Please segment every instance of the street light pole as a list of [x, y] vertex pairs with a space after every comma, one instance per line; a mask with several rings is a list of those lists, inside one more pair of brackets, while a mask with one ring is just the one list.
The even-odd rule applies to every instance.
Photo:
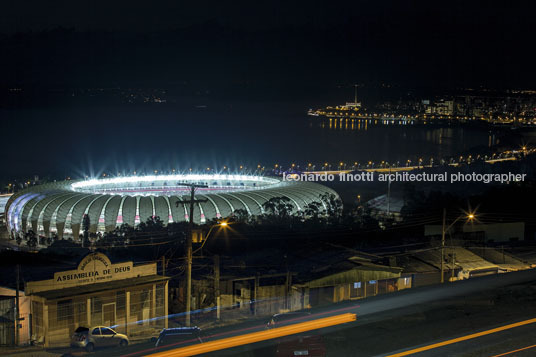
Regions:
[[216, 306], [216, 317], [219, 322], [221, 316], [220, 291], [220, 259], [219, 255], [215, 255], [214, 258], [214, 291]]
[[440, 264], [441, 270], [440, 282], [444, 284], [444, 251], [445, 243], [446, 223], [446, 208], [444, 208], [443, 211], [442, 229], [441, 248], [441, 260]]
[[468, 219], [468, 220], [472, 220], [476, 217], [474, 213], [470, 213], [466, 215], [461, 215], [456, 218], [447, 228], [446, 225], [446, 208], [444, 208], [443, 211], [442, 231], [441, 246], [441, 263], [440, 261], [441, 277], [440, 282], [444, 284], [444, 258], [445, 238], [446, 232], [460, 219], [464, 217]]

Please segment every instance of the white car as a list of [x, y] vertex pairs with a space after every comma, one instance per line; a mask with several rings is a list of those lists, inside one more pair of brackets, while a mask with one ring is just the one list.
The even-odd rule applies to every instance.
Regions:
[[71, 346], [85, 348], [89, 353], [97, 347], [119, 346], [124, 347], [128, 345], [129, 341], [127, 336], [116, 332], [111, 328], [103, 326], [98, 326], [91, 329], [84, 327], [78, 327], [73, 334], [71, 341]]

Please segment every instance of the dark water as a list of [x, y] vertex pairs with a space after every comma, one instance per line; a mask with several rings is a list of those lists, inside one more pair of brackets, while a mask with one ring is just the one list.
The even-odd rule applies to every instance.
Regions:
[[268, 167], [277, 163], [285, 165], [295, 162], [299, 164], [329, 162], [335, 165], [342, 161], [348, 163], [385, 160], [389, 162], [446, 157], [477, 148], [485, 149], [497, 143], [498, 137], [485, 128], [447, 128], [418, 126], [376, 125], [372, 122], [352, 123], [329, 127], [329, 122], [305, 115], [310, 103], [283, 102], [277, 103], [249, 102], [208, 103], [202, 100], [193, 100], [187, 103], [157, 105], [106, 105], [82, 103], [40, 108], [0, 111], [5, 154], [1, 177], [35, 174], [78, 177], [85, 175], [93, 175], [106, 171], [111, 173], [122, 172], [199, 168], [220, 168], [225, 166], [237, 168], [241, 165], [253, 168], [260, 164]]

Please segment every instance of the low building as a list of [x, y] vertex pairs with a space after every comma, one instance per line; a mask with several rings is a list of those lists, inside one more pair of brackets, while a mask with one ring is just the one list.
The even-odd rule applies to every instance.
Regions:
[[[255, 262], [262, 267], [253, 272], [246, 268], [246, 264], [225, 264], [220, 274], [207, 267], [192, 283], [192, 321], [203, 328], [210, 327], [218, 320], [222, 322], [244, 320], [252, 317], [271, 316], [275, 314], [305, 309], [350, 300], [363, 298], [405, 289], [412, 286], [411, 277], [402, 277], [400, 268], [382, 264], [386, 260], [381, 257], [353, 250], [344, 250], [312, 255], [300, 264], [288, 266], [289, 270], [264, 267], [262, 261]], [[170, 323], [180, 322], [184, 307], [185, 285], [172, 289], [172, 315]], [[216, 292], [219, 292], [219, 309], [217, 301]]]
[[377, 219], [392, 218], [397, 221], [402, 221], [401, 211], [404, 204], [404, 200], [400, 198], [384, 194], [377, 197], [366, 202], [365, 206], [369, 208], [372, 216]]
[[505, 252], [504, 248], [499, 248], [499, 249], [487, 247], [476, 247], [472, 248], [469, 248], [470, 251], [478, 255], [484, 259], [499, 266], [500, 270], [504, 272], [508, 272], [529, 269], [534, 267], [534, 265], [519, 258], [513, 255], [509, 252]]
[[[30, 337], [31, 333], [30, 328], [30, 322], [31, 318], [30, 309], [30, 298], [25, 296], [24, 291], [19, 291], [19, 320], [16, 324], [16, 290], [8, 287], [0, 287], [0, 345], [26, 345], [30, 344]], [[16, 329], [18, 329], [19, 336], [17, 341]]]
[[81, 326], [90, 327], [98, 325], [109, 326], [130, 337], [155, 334], [155, 330], [167, 327], [168, 301], [168, 277], [157, 274], [157, 264], [153, 263], [134, 266], [132, 261], [113, 264], [107, 256], [101, 253], [90, 253], [83, 258], [74, 270], [56, 272], [52, 279], [25, 283], [25, 294], [30, 298], [32, 319], [31, 324], [32, 340], [47, 347], [66, 344], [75, 329]]
[[323, 268], [317, 271], [313, 271], [308, 275], [310, 278], [300, 283], [293, 284], [293, 288], [298, 292], [299, 303], [296, 309], [320, 306], [326, 304], [335, 303], [347, 300], [359, 299], [385, 293], [393, 292], [411, 287], [411, 281], [407, 278], [401, 277], [401, 268], [377, 264], [359, 257], [350, 257], [349, 259]]
[[[492, 263], [484, 259], [468, 250], [461, 247], [448, 247], [444, 249], [444, 263], [443, 267], [445, 275], [445, 280], [460, 280], [475, 277], [493, 274], [497, 274], [500, 270], [498, 265]], [[414, 252], [410, 252], [412, 257], [436, 269], [441, 269], [441, 249], [437, 248], [432, 248]], [[440, 279], [440, 274], [437, 274], [438, 280]], [[404, 273], [411, 273], [409, 270]]]

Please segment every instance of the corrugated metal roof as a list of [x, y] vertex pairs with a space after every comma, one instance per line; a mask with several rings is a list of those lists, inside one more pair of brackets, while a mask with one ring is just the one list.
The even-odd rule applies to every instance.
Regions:
[[[498, 265], [490, 262], [482, 258], [468, 250], [461, 247], [456, 247], [452, 248], [448, 247], [444, 249], [445, 263], [445, 269], [457, 269], [461, 268], [464, 270], [469, 271], [487, 269], [499, 269]], [[418, 252], [414, 254], [415, 257], [425, 262], [438, 268], [440, 268], [441, 262], [441, 249], [438, 248], [425, 251]], [[454, 252], [454, 264], [453, 266], [451, 256]]]
[[502, 250], [492, 248], [484, 247], [478, 247], [476, 248], [470, 248], [470, 251], [486, 260], [498, 265], [501, 269], [509, 271], [514, 271], [528, 269], [532, 267], [531, 264], [523, 261]]

